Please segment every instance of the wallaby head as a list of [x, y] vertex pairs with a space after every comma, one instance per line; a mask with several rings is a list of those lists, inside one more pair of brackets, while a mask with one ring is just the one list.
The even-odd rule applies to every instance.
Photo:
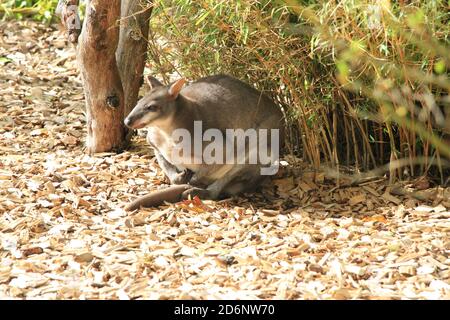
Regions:
[[125, 119], [125, 125], [133, 129], [138, 129], [153, 125], [158, 121], [167, 119], [174, 113], [177, 107], [176, 101], [181, 90], [186, 82], [186, 79], [180, 79], [169, 85], [165, 86], [155, 78], [148, 76], [146, 81], [150, 88], [150, 91], [139, 101], [135, 107]]

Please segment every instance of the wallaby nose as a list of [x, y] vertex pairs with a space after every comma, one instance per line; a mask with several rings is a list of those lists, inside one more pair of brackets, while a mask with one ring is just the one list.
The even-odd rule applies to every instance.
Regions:
[[128, 127], [130, 127], [131, 123], [131, 120], [128, 116], [126, 119], [125, 117], [124, 124]]

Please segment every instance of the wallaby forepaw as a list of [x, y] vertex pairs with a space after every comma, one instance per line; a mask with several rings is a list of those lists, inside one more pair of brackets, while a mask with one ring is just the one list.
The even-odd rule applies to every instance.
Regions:
[[185, 184], [189, 183], [193, 175], [193, 171], [187, 169], [173, 176], [171, 180], [171, 184], [175, 184], [177, 185], [181, 184]]
[[205, 189], [193, 187], [183, 192], [182, 197], [182, 199], [189, 199], [190, 196], [191, 200], [193, 198], [196, 196], [197, 196], [201, 199], [209, 199], [210, 197], [209, 191]]

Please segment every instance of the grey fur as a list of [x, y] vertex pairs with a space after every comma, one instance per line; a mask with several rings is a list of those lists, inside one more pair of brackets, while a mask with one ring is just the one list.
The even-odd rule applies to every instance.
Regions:
[[[182, 197], [198, 195], [204, 198], [214, 199], [253, 190], [266, 178], [260, 174], [260, 165], [256, 164], [200, 164], [186, 163], [176, 165], [171, 162], [171, 153], [173, 142], [170, 137], [173, 131], [178, 128], [188, 129], [193, 138], [194, 121], [202, 121], [203, 129], [215, 128], [224, 133], [226, 129], [280, 129], [280, 148], [284, 139], [284, 119], [279, 107], [265, 95], [242, 81], [226, 75], [216, 75], [200, 79], [180, 89], [183, 83], [176, 82], [168, 86], [164, 86], [154, 78], [147, 79], [153, 89], [141, 99], [125, 120], [125, 124], [132, 128], [149, 127], [147, 140], [154, 149], [158, 163], [168, 177], [172, 184], [188, 184], [193, 187], [183, 192]], [[209, 143], [205, 142], [203, 148]]]

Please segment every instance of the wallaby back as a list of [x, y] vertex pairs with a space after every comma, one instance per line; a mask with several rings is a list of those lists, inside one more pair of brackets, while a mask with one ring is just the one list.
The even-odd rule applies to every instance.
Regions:
[[[205, 123], [204, 127], [222, 129], [235, 129], [240, 128], [244, 129], [253, 128], [277, 128], [282, 129], [283, 125], [283, 116], [279, 107], [274, 104], [268, 97], [249, 85], [239, 80], [226, 75], [216, 75], [203, 78], [185, 87], [181, 91], [181, 96], [186, 98], [190, 101], [187, 103], [181, 99], [181, 104], [189, 104], [191, 103], [195, 105], [196, 120], [200, 120]], [[183, 110], [191, 111], [189, 107]]]

